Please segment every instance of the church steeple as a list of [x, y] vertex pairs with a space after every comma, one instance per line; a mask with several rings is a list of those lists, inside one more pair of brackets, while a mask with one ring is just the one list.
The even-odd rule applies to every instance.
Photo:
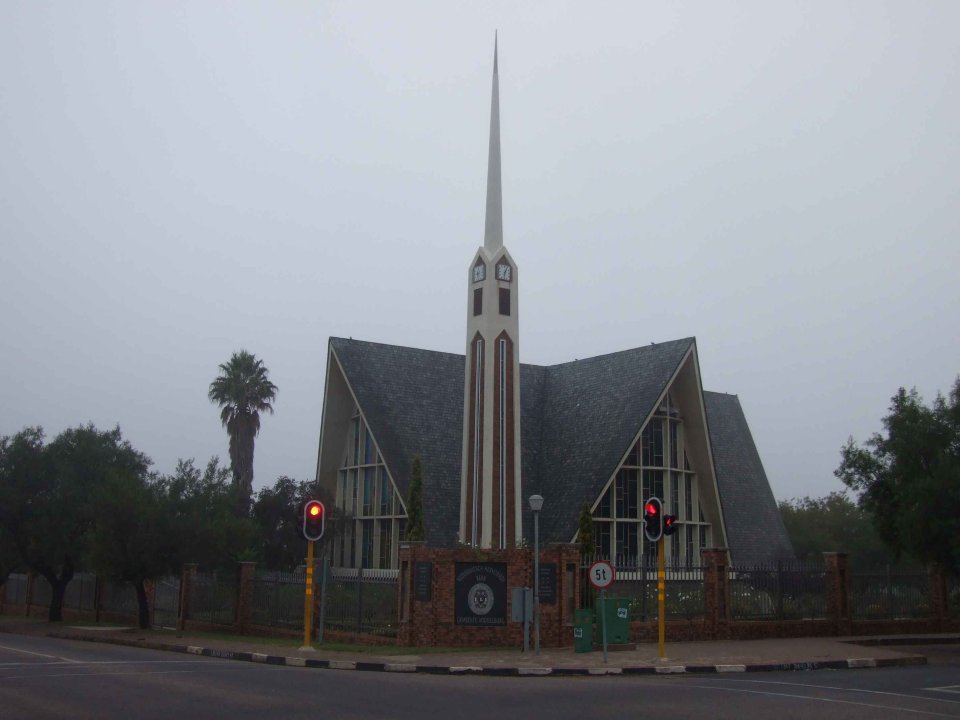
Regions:
[[497, 251], [503, 244], [502, 201], [499, 110], [498, 67], [498, 42], [495, 34], [495, 43], [492, 88], [487, 182], [484, 248], [491, 254]]
[[495, 38], [484, 244], [475, 251], [467, 275], [467, 319], [460, 518], [459, 538], [463, 543], [486, 548], [506, 548], [514, 546], [522, 537], [521, 515], [520, 388], [519, 361], [518, 269], [503, 242], [497, 42]]

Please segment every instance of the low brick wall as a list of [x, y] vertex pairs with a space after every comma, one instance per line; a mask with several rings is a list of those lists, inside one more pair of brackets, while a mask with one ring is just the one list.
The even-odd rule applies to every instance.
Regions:
[[[421, 646], [523, 646], [523, 624], [511, 621], [512, 608], [511, 588], [533, 588], [534, 561], [531, 549], [482, 550], [471, 548], [430, 548], [418, 543], [406, 543], [400, 548], [401, 578], [399, 601], [400, 630], [397, 642], [402, 645]], [[540, 603], [540, 636], [542, 647], [557, 647], [572, 643], [573, 608], [579, 603], [579, 555], [576, 545], [554, 544], [540, 550], [541, 565], [552, 564], [556, 567], [556, 593], [554, 603]], [[473, 626], [457, 622], [455, 602], [457, 565], [462, 563], [472, 565], [501, 564], [506, 566], [506, 624]], [[429, 599], [417, 599], [415, 574], [418, 563], [426, 563], [431, 567]]]

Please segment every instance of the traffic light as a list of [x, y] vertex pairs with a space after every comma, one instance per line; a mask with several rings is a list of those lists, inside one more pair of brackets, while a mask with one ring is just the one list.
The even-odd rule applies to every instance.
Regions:
[[677, 517], [674, 515], [665, 515], [663, 519], [664, 522], [663, 527], [663, 535], [668, 536], [672, 535], [678, 530], [677, 521]]
[[305, 503], [303, 513], [303, 535], [309, 541], [319, 541], [323, 535], [325, 526], [325, 508], [322, 502], [315, 500], [310, 500]]
[[648, 541], [654, 543], [659, 541], [664, 533], [663, 520], [663, 509], [661, 500], [656, 497], [649, 497], [644, 504], [644, 532]]

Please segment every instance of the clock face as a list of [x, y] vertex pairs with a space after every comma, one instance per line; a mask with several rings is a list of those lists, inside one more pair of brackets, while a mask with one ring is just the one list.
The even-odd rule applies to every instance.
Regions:
[[498, 264], [496, 268], [497, 274], [497, 279], [500, 280], [509, 282], [511, 279], [511, 266], [506, 264]]
[[485, 278], [485, 265], [481, 264], [473, 266], [473, 282], [482, 282]]

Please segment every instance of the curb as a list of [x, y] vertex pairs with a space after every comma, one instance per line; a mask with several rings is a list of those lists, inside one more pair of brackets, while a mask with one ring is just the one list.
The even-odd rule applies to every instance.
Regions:
[[771, 672], [855, 669], [927, 665], [927, 658], [919, 654], [899, 658], [852, 658], [841, 660], [783, 663], [735, 664], [647, 665], [615, 667], [501, 667], [421, 665], [405, 663], [355, 661], [293, 657], [158, 642], [109, 636], [94, 636], [62, 632], [49, 632], [47, 637], [88, 642], [96, 642], [163, 651], [184, 653], [222, 659], [270, 665], [333, 670], [348, 670], [369, 672], [409, 673], [458, 676], [473, 675], [502, 677], [593, 676], [601, 677], [637, 675], [688, 674], [719, 674], [753, 672]]

